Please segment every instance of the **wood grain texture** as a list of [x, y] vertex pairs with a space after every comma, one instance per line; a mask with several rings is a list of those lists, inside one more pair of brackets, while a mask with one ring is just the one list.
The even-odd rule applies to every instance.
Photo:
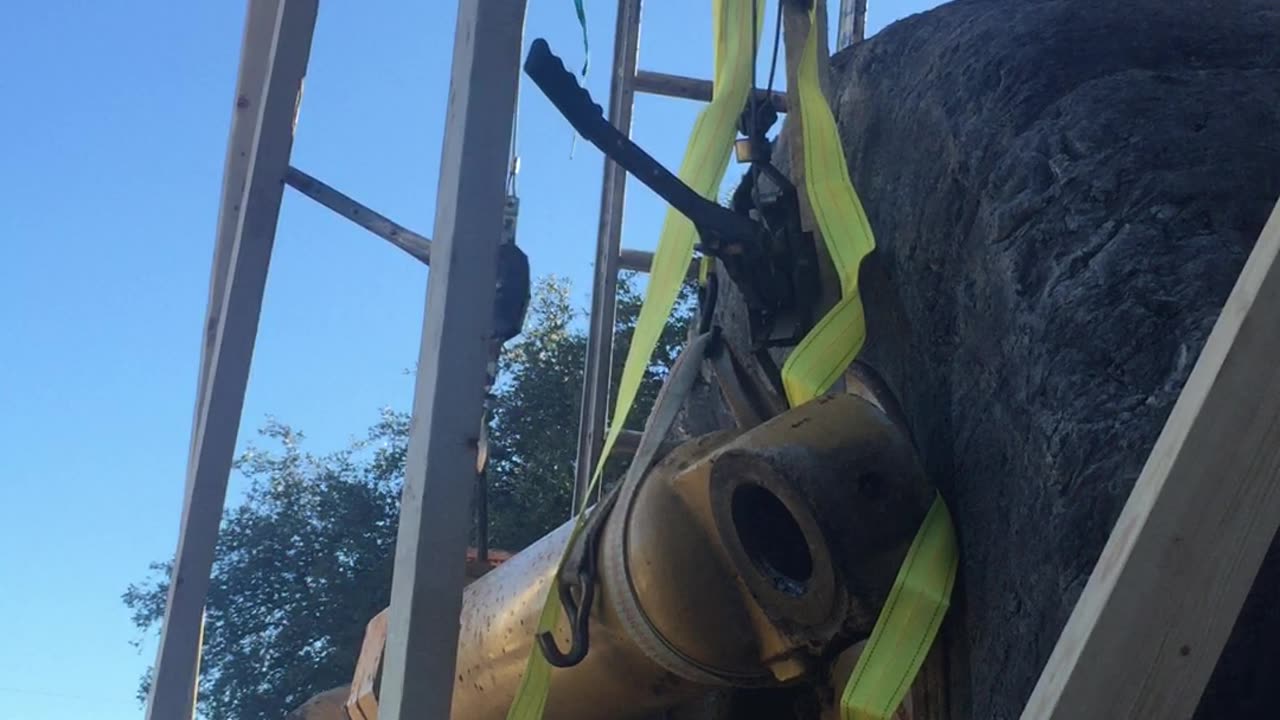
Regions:
[[[790, 179], [797, 189], [801, 225], [804, 230], [812, 233], [819, 267], [819, 276], [821, 288], [820, 309], [824, 312], [839, 300], [841, 291], [839, 280], [828, 249], [815, 220], [806, 189], [806, 176], [801, 110], [798, 101], [785, 118], [780, 137], [779, 147], [785, 149], [785, 169]], [[811, 30], [808, 13], [796, 3], [783, 2], [783, 32], [787, 85], [795, 88], [799, 68], [806, 41]], [[825, 1], [815, 0], [820, 3], [816, 14], [819, 20], [817, 31], [820, 35], [818, 47], [820, 85], [830, 104], [833, 95], [830, 88], [830, 62], [825, 31]]]
[[459, 631], [472, 492], [481, 422], [483, 391], [492, 330], [498, 246], [503, 235], [509, 150], [521, 61], [525, 0], [459, 0], [432, 247], [432, 269], [428, 283], [398, 529], [379, 713], [382, 720], [449, 718]]
[[239, 425], [283, 190], [283, 177], [289, 161], [299, 94], [307, 66], [317, 9], [317, 0], [254, 0], [249, 4], [224, 180], [215, 253], [181, 525], [147, 713], [148, 720], [191, 718], [195, 701], [205, 602]]
[[1022, 715], [1025, 720], [1080, 718], [1188, 718], [1192, 715], [1280, 521], [1280, 311], [1280, 208], [1277, 204], [1220, 315]]

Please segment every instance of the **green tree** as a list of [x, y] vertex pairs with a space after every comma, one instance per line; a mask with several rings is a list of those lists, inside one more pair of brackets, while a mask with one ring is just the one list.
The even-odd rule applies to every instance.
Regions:
[[[273, 419], [259, 432], [267, 447], [252, 445], [237, 459], [236, 468], [249, 480], [246, 496], [223, 520], [208, 597], [200, 699], [201, 715], [211, 720], [275, 720], [316, 693], [349, 682], [367, 621], [389, 603], [392, 562], [409, 429], [408, 414], [387, 409], [362, 440], [338, 451], [317, 455], [303, 450], [303, 434]], [[494, 547], [518, 551], [568, 518], [576, 444], [576, 427], [586, 339], [566, 281], [550, 278], [538, 282], [525, 332], [507, 346], [493, 400], [489, 500], [490, 533]], [[649, 368], [630, 422], [640, 426], [687, 332], [693, 295], [686, 291]], [[154, 563], [148, 580], [129, 586], [122, 597], [141, 633], [157, 631], [163, 617], [170, 564]], [[614, 378], [619, 375], [641, 302], [632, 277], [623, 277], [618, 295]], [[611, 475], [619, 473], [618, 462], [610, 465]]]
[[[585, 333], [578, 327], [579, 316], [572, 303], [568, 284], [553, 278], [539, 282], [531, 308], [531, 321], [525, 333], [503, 351], [503, 377], [496, 390], [491, 414], [490, 497], [490, 536], [496, 548], [521, 549], [567, 519], [572, 493], [581, 384], [587, 344]], [[688, 287], [666, 328], [645, 375], [627, 426], [639, 430], [653, 403], [666, 373], [684, 343], [692, 313], [692, 290]], [[630, 276], [622, 276], [619, 286], [610, 398], [614, 395], [642, 301]], [[605, 483], [615, 480], [625, 470], [625, 463], [614, 457], [606, 467]]]

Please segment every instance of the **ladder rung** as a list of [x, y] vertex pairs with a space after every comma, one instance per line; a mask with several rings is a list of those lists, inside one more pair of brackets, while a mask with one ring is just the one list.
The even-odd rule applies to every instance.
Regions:
[[612, 454], [618, 454], [629, 455], [633, 454], [638, 450], [640, 441], [643, 433], [639, 431], [629, 430], [622, 430], [619, 435], [612, 449]]
[[[629, 270], [646, 273], [650, 271], [654, 256], [652, 252], [624, 248], [619, 251], [619, 268]], [[698, 274], [699, 264], [698, 260], [694, 259], [690, 263], [686, 276], [691, 279], [696, 278]]]
[[[709, 102], [712, 98], [713, 85], [711, 81], [643, 70], [638, 70], [634, 78], [633, 86], [636, 91], [650, 94]], [[763, 98], [771, 99], [775, 108], [780, 112], [786, 112], [787, 104], [787, 95], [775, 91], [767, 94], [765, 90], [757, 89], [756, 93]]]

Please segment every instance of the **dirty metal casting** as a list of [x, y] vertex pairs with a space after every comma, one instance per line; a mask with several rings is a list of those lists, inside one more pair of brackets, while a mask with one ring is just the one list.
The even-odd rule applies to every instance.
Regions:
[[[705, 692], [708, 685], [767, 685], [796, 679], [821, 667], [831, 653], [868, 635], [933, 495], [904, 428], [890, 419], [891, 400], [873, 376], [855, 367], [849, 387], [865, 395], [833, 394], [782, 414], [747, 432], [723, 431], [695, 439], [674, 450], [641, 481], [623, 486], [604, 528], [590, 650], [579, 665], [553, 671], [547, 717], [570, 719], [643, 717]], [[453, 717], [463, 720], [502, 719], [518, 685], [541, 605], [571, 528], [566, 524], [466, 590]], [[561, 647], [569, 647], [568, 623], [562, 622], [556, 638]]]
[[876, 404], [860, 396], [841, 394], [822, 397], [741, 434], [723, 433], [701, 439], [694, 451], [670, 456], [641, 482], [623, 488], [602, 545], [601, 569], [606, 603], [627, 620], [626, 632], [653, 661], [677, 676], [697, 683], [742, 686], [771, 684], [796, 679], [824, 663], [828, 651], [853, 642], [869, 634], [908, 547], [934, 496], [907, 436]]
[[[749, 430], [726, 430], [699, 437], [674, 448], [644, 478], [634, 478], [615, 490], [613, 510], [605, 517], [598, 555], [599, 577], [590, 619], [591, 648], [576, 666], [553, 670], [546, 717], [564, 720], [640, 719], [705, 694], [710, 686], [767, 687], [818, 673], [836, 653], [868, 635], [914, 535], [934, 495], [885, 386], [864, 367], [855, 365], [846, 376], [846, 389], [778, 415]], [[452, 711], [455, 720], [499, 720], [505, 717], [525, 667], [544, 600], [573, 528], [568, 522], [465, 589]], [[570, 647], [569, 623], [562, 620], [554, 637], [560, 648]]]

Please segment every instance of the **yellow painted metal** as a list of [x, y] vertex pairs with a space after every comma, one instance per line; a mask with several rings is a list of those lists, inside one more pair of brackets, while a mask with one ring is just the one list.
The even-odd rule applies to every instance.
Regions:
[[[591, 614], [590, 651], [580, 664], [549, 673], [545, 714], [558, 720], [640, 720], [704, 695], [713, 686], [775, 685], [820, 671], [849, 638], [869, 636], [934, 495], [886, 386], [856, 363], [849, 373], [849, 394], [830, 395], [790, 410], [748, 430], [724, 430], [686, 442], [669, 451], [647, 476], [628, 476], [605, 523], [598, 553], [597, 599]], [[464, 592], [451, 716], [457, 720], [498, 720], [507, 713], [522, 682], [526, 658], [534, 647], [534, 628], [576, 526], [570, 521], [469, 585]], [[297, 717], [318, 720], [342, 717], [340, 698], [346, 697], [351, 716], [377, 720], [375, 691], [385, 634], [385, 611], [370, 621], [352, 685], [317, 697], [298, 711]], [[569, 646], [567, 627], [555, 629], [557, 645]]]
[[[590, 651], [580, 664], [549, 673], [544, 715], [561, 720], [626, 720], [648, 717], [706, 693], [711, 686], [776, 685], [816, 671], [848, 638], [868, 636], [934, 495], [907, 435], [878, 394], [832, 395], [793, 409], [747, 431], [728, 430], [697, 438], [674, 449], [645, 477], [628, 478], [605, 522], [600, 549], [597, 600], [591, 616]], [[516, 697], [528, 652], [534, 651], [533, 628], [574, 530], [572, 520], [468, 587], [464, 596], [452, 717], [458, 720], [498, 720]], [[779, 523], [793, 526], [792, 558], [774, 552]], [[762, 500], [773, 512], [740, 514], [742, 498]], [[554, 631], [561, 648], [571, 644], [566, 626]]]
[[752, 686], [789, 682], [824, 665], [829, 650], [851, 637], [867, 636], [933, 496], [906, 432], [870, 399], [839, 393], [793, 409], [744, 432], [725, 431], [702, 441], [707, 449], [668, 460], [646, 478], [629, 478], [605, 527], [599, 563], [607, 606], [622, 619], [627, 634], [649, 657], [676, 676], [709, 685]]

